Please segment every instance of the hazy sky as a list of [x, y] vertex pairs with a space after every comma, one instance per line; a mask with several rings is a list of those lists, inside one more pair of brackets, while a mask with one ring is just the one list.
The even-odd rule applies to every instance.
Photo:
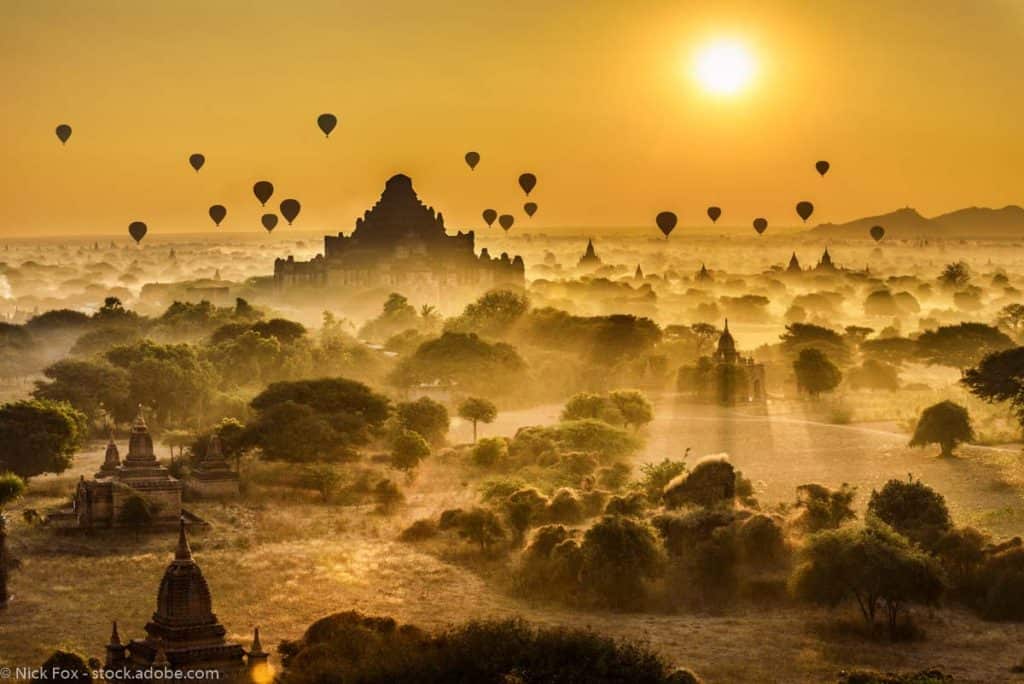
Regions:
[[[296, 227], [347, 232], [394, 172], [410, 174], [421, 197], [445, 213], [449, 227], [481, 227], [480, 211], [488, 207], [517, 214], [517, 226], [651, 225], [658, 210], [676, 210], [682, 224], [706, 223], [705, 207], [719, 204], [725, 225], [745, 225], [761, 214], [774, 224], [795, 222], [794, 202], [808, 198], [819, 207], [813, 220], [844, 220], [909, 205], [929, 215], [969, 205], [1001, 206], [1024, 201], [1024, 2], [1008, 0], [665, 2], [431, 0], [427, 2], [308, 0], [3, 0], [0, 18], [0, 235], [124, 232], [130, 220], [146, 220], [152, 233], [214, 230], [206, 212], [209, 204], [224, 203], [230, 212], [220, 231], [258, 231], [261, 211], [250, 190], [254, 181], [268, 178], [278, 189], [272, 203], [293, 196], [305, 205]], [[709, 42], [725, 38], [746, 44], [758, 68], [750, 89], [731, 98], [709, 95], [693, 79], [693, 55]], [[527, 222], [515, 178], [527, 169], [538, 175], [536, 217]], [[336, 112], [340, 125], [327, 141], [315, 126], [318, 113]], [[75, 133], [64, 148], [53, 133], [57, 123], [72, 124]], [[186, 163], [193, 151], [206, 154], [207, 166], [197, 175]], [[472, 174], [461, 159], [467, 150], [478, 150], [483, 160]], [[834, 166], [824, 180], [812, 168], [821, 157]]]

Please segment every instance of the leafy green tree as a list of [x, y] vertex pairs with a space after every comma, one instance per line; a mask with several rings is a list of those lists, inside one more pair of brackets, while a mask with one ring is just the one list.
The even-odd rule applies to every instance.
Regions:
[[983, 358], [977, 366], [966, 371], [961, 381], [972, 394], [990, 402], [1008, 402], [1024, 427], [1024, 346], [990, 354]]
[[508, 391], [520, 382], [527, 366], [514, 347], [504, 343], [488, 343], [474, 333], [445, 332], [438, 338], [425, 342], [409, 357], [400, 361], [389, 377], [390, 382], [400, 387], [411, 387], [421, 383], [441, 383], [458, 386], [466, 392], [494, 394], [499, 391]]
[[997, 318], [997, 324], [999, 327], [1009, 331], [1013, 338], [1019, 342], [1024, 338], [1024, 304], [1016, 303], [1005, 305], [998, 313]]
[[0, 407], [0, 466], [26, 480], [44, 473], [60, 473], [70, 467], [74, 453], [87, 435], [87, 422], [84, 415], [67, 404], [42, 400], [11, 402]]
[[353, 448], [370, 440], [366, 422], [359, 416], [353, 414], [320, 412], [308, 405], [288, 400], [267, 405], [247, 424], [242, 442], [247, 445], [258, 448], [265, 459], [294, 462], [328, 461], [333, 462], [353, 460], [357, 455]]
[[894, 530], [883, 523], [875, 521], [862, 528], [849, 526], [812, 535], [803, 551], [802, 560], [790, 580], [791, 589], [798, 598], [812, 602], [835, 606], [850, 598], [855, 599], [866, 625], [873, 629], [880, 609], [885, 612], [890, 638], [896, 638], [899, 616], [912, 604], [932, 605], [939, 599], [944, 588], [942, 572], [936, 560], [927, 553], [916, 548]]
[[972, 441], [975, 437], [967, 408], [948, 400], [933, 405], [922, 411], [909, 444], [913, 446], [924, 446], [928, 444], [940, 444], [942, 456], [951, 457], [958, 443]]
[[414, 401], [408, 402], [402, 402], [396, 405], [396, 417], [401, 428], [414, 431], [418, 433], [431, 444], [438, 445], [443, 444], [450, 424], [449, 416], [446, 406], [428, 397], [422, 397]]
[[489, 424], [495, 420], [497, 416], [497, 409], [494, 403], [484, 398], [472, 397], [468, 397], [458, 406], [458, 413], [459, 417], [472, 423], [473, 427], [473, 442], [477, 442], [477, 427], [479, 423]]
[[918, 480], [908, 478], [908, 480], [891, 479], [879, 490], [873, 491], [868, 504], [868, 512], [911, 540], [929, 549], [933, 548], [940, 538], [952, 528], [952, 521], [943, 496]]
[[67, 403], [82, 412], [91, 420], [96, 421], [108, 414], [118, 423], [131, 420], [138, 405], [131, 405], [129, 373], [104, 361], [87, 361], [64, 359], [46, 368], [43, 373], [49, 381], [37, 381], [33, 396], [38, 399]]
[[599, 604], [618, 609], [636, 607], [645, 597], [645, 582], [654, 578], [661, 572], [662, 559], [657, 542], [651, 530], [645, 523], [622, 516], [605, 516], [586, 531], [581, 545], [582, 559], [580, 578], [585, 591]]
[[927, 330], [917, 338], [918, 355], [928, 363], [963, 369], [976, 365], [987, 355], [1015, 347], [1013, 341], [1004, 333], [995, 327], [980, 323], [966, 322], [955, 325], [939, 327], [933, 330]]
[[803, 351], [809, 349], [814, 349], [825, 355], [835, 359], [840, 363], [845, 364], [849, 357], [849, 350], [843, 336], [839, 333], [828, 328], [812, 324], [800, 323], [791, 323], [786, 326], [786, 332], [780, 337], [784, 351], [791, 357], [798, 358]]
[[374, 392], [364, 383], [343, 378], [325, 378], [321, 379], [273, 383], [251, 401], [250, 406], [257, 411], [264, 411], [276, 405], [291, 402], [307, 406], [318, 413], [337, 415], [341, 414], [359, 419], [360, 422], [371, 428], [379, 427], [388, 417], [390, 410], [390, 403], [387, 398]]
[[498, 516], [491, 509], [475, 507], [461, 513], [457, 520], [457, 530], [460, 536], [480, 546], [481, 551], [486, 552], [494, 544], [506, 536], [505, 531]]
[[162, 426], [190, 424], [203, 417], [218, 380], [213, 366], [201, 358], [197, 349], [189, 344], [159, 344], [147, 339], [133, 344], [116, 346], [106, 353], [105, 358], [114, 366], [125, 370], [129, 376], [129, 390], [132, 403], [137, 406], [141, 404], [152, 408], [157, 423]]
[[397, 333], [410, 329], [417, 329], [421, 327], [421, 320], [415, 308], [410, 304], [405, 296], [397, 293], [391, 293], [385, 301], [381, 314], [377, 317], [367, 322], [359, 331], [359, 338], [377, 342], [382, 342]]
[[507, 458], [508, 450], [507, 443], [505, 439], [498, 437], [493, 438], [485, 438], [476, 443], [472, 451], [473, 462], [477, 465], [483, 467], [491, 467]]
[[947, 289], [956, 289], [967, 285], [971, 276], [969, 266], [963, 261], [958, 261], [947, 264], [943, 269], [938, 279], [941, 286]]
[[9, 600], [8, 585], [8, 569], [10, 564], [7, 557], [6, 546], [6, 518], [3, 511], [6, 506], [14, 502], [24, 494], [25, 484], [23, 480], [13, 473], [0, 473], [0, 609], [5, 608]]
[[653, 408], [650, 402], [643, 393], [635, 390], [617, 390], [609, 393], [609, 399], [622, 417], [622, 424], [626, 427], [638, 428], [649, 423], [653, 420]]
[[661, 462], [645, 464], [641, 466], [642, 477], [639, 484], [651, 504], [660, 504], [663, 492], [668, 483], [687, 472], [687, 466], [684, 460], [672, 460], [665, 458]]
[[838, 528], [846, 522], [857, 518], [852, 503], [856, 495], [856, 488], [844, 483], [836, 491], [819, 484], [804, 484], [797, 487], [797, 500], [795, 506], [800, 512], [797, 521], [804, 530], [811, 533]]
[[466, 306], [462, 315], [449, 321], [445, 326], [446, 331], [474, 333], [487, 337], [503, 337], [520, 319], [529, 310], [529, 302], [525, 295], [507, 290], [492, 290]]
[[812, 397], [818, 397], [821, 393], [833, 391], [839, 384], [842, 378], [842, 374], [823, 352], [815, 348], [807, 348], [800, 351], [799, 355], [793, 365], [799, 389], [808, 393]]
[[430, 446], [419, 433], [406, 429], [395, 436], [392, 447], [391, 462], [395, 468], [409, 473], [416, 468], [421, 461], [430, 455]]

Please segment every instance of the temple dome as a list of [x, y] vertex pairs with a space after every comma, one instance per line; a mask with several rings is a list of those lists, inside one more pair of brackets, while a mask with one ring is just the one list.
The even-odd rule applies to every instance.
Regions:
[[125, 462], [155, 462], [156, 459], [153, 447], [153, 441], [142, 413], [142, 408], [140, 405], [138, 413], [132, 425], [129, 441], [129, 447]]
[[153, 617], [153, 622], [172, 627], [182, 627], [206, 625], [217, 622], [212, 610], [212, 600], [208, 585], [199, 567], [193, 559], [185, 532], [184, 519], [180, 524], [178, 547], [174, 559], [165, 571], [158, 592], [157, 609]]

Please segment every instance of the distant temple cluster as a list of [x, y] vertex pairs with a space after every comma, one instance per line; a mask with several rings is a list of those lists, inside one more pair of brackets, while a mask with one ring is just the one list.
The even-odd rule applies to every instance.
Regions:
[[352, 235], [325, 236], [323, 254], [305, 262], [295, 261], [293, 257], [275, 260], [274, 281], [277, 288], [291, 288], [304, 285], [367, 289], [378, 287], [439, 298], [447, 292], [463, 287], [482, 291], [498, 287], [525, 287], [525, 267], [521, 257], [510, 258], [507, 253], [493, 259], [485, 247], [478, 256], [475, 252], [473, 231], [447, 235], [443, 215], [424, 205], [415, 194], [410, 177], [400, 174], [389, 178], [378, 202], [357, 220]]
[[[200, 568], [193, 558], [185, 530], [185, 523], [182, 519], [179, 523], [179, 539], [174, 559], [166, 569], [158, 589], [156, 610], [145, 627], [146, 637], [123, 642], [115, 620], [106, 652], [104, 667], [114, 681], [149, 681], [203, 679], [240, 684], [244, 682], [268, 682], [272, 679], [268, 663], [269, 654], [263, 651], [258, 628], [255, 629], [251, 647], [247, 650], [240, 644], [226, 641], [227, 631], [213, 614], [211, 592]], [[154, 669], [159, 675], [147, 677]]]
[[740, 355], [726, 321], [713, 355], [702, 357], [696, 367], [684, 367], [679, 370], [677, 383], [680, 393], [691, 396], [700, 401], [728, 406], [744, 403], [764, 403], [766, 399], [764, 365], [756, 362], [751, 358]]
[[141, 498], [150, 512], [149, 525], [156, 527], [176, 525], [185, 513], [182, 508], [182, 492], [186, 485], [200, 496], [213, 497], [233, 496], [239, 493], [238, 474], [231, 469], [222, 454], [218, 437], [213, 435], [204, 455], [194, 464], [192, 474], [186, 483], [172, 476], [167, 468], [158, 462], [153, 447], [153, 441], [141, 411], [132, 424], [127, 454], [123, 461], [112, 435], [107, 445], [104, 461], [92, 480], [81, 479], [76, 489], [70, 512], [56, 516], [56, 520], [67, 519], [79, 528], [98, 528], [119, 527], [133, 524], [128, 502], [134, 498]]

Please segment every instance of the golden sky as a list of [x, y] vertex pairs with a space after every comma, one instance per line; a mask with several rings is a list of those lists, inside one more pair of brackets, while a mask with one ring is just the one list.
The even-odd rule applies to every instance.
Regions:
[[[675, 210], [682, 225], [705, 224], [708, 204], [724, 208], [720, 224], [749, 226], [752, 217], [765, 215], [773, 225], [795, 223], [794, 202], [808, 198], [818, 206], [813, 220], [839, 221], [910, 205], [929, 215], [969, 205], [996, 206], [1024, 202], [1024, 3], [1013, 0], [859, 0], [695, 2], [433, 0], [429, 2], [309, 0], [4, 0], [0, 28], [0, 235], [122, 234], [133, 219], [147, 221], [151, 234], [215, 230], [205, 211], [216, 202], [229, 207], [222, 231], [259, 231], [260, 209], [250, 190], [254, 181], [267, 178], [278, 188], [272, 203], [293, 196], [304, 204], [295, 228], [347, 232], [394, 172], [411, 174], [420, 197], [445, 213], [449, 227], [480, 227], [483, 208], [512, 212], [524, 226], [651, 226], [658, 210]], [[693, 78], [693, 53], [722, 37], [743, 43], [754, 57], [758, 70], [749, 90], [727, 98], [704, 93]], [[515, 178], [523, 171], [536, 172], [538, 215], [527, 222]], [[338, 114], [340, 125], [327, 141], [314, 125], [321, 111]], [[57, 123], [69, 123], [75, 131], [64, 148], [53, 133]], [[196, 175], [186, 162], [192, 152], [205, 153], [207, 165]], [[833, 170], [822, 180], [812, 169], [816, 159], [829, 159]], [[470, 149], [483, 157], [474, 173], [461, 160]]]

